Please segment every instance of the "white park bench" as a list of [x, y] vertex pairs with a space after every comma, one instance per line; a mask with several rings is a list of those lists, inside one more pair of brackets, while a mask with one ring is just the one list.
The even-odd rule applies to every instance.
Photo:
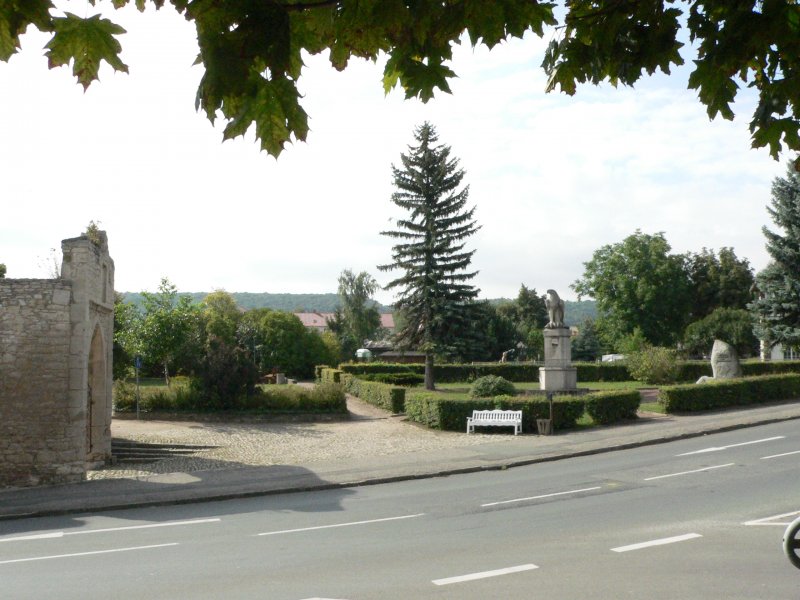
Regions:
[[475, 425], [482, 426], [513, 426], [515, 435], [521, 432], [522, 424], [522, 411], [505, 410], [494, 409], [496, 410], [474, 410], [471, 417], [467, 417], [467, 434], [474, 432]]

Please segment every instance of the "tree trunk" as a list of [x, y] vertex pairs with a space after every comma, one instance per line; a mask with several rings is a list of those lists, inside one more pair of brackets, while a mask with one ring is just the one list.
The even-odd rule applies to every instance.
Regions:
[[425, 382], [425, 389], [432, 391], [435, 389], [434, 383], [433, 372], [434, 361], [432, 353], [426, 353], [425, 358], [425, 372], [424, 376]]
[[164, 361], [163, 367], [164, 365], [164, 374], [165, 380], [167, 387], [170, 387], [170, 380], [168, 368], [168, 363]]

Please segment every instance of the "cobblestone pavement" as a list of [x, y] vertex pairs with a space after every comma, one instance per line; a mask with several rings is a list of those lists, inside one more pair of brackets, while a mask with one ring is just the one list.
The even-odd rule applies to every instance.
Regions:
[[123, 478], [141, 478], [156, 474], [271, 465], [304, 465], [319, 461], [383, 455], [469, 446], [500, 441], [506, 437], [504, 433], [481, 434], [436, 431], [424, 428], [371, 406], [348, 395], [349, 420], [311, 423], [250, 421], [246, 422], [202, 422], [154, 420], [113, 419], [111, 437], [144, 443], [201, 445], [214, 447], [183, 456], [177, 456], [146, 464], [123, 463], [88, 472], [88, 479]]

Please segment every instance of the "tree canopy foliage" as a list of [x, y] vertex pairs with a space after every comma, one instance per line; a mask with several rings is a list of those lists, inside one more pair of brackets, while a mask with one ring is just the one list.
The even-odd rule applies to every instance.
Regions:
[[[599, 314], [596, 325], [603, 342], [617, 351], [630, 351], [644, 344], [652, 346], [670, 346], [682, 339], [686, 325], [705, 319], [719, 309], [744, 310], [752, 298], [753, 272], [747, 259], [739, 259], [732, 248], [724, 247], [718, 252], [704, 248], [698, 253], [674, 254], [663, 233], [648, 235], [638, 230], [620, 243], [607, 245], [595, 251], [591, 260], [586, 263], [583, 277], [571, 286], [581, 295], [596, 298]], [[696, 328], [692, 335], [693, 347], [704, 344], [705, 334], [718, 328], [719, 316]], [[751, 342], [737, 333], [743, 344]], [[723, 314], [740, 317], [740, 313], [731, 312]]]
[[341, 306], [335, 310], [333, 318], [328, 322], [329, 329], [335, 334], [340, 345], [345, 360], [352, 360], [357, 349], [361, 348], [366, 340], [373, 339], [380, 330], [381, 322], [380, 314], [370, 301], [371, 296], [379, 289], [379, 284], [368, 272], [361, 272], [357, 275], [347, 268], [340, 274], [338, 292]]
[[738, 309], [744, 310], [753, 297], [754, 274], [747, 259], [739, 259], [731, 247], [722, 247], [717, 255], [713, 250], [703, 248], [700, 253], [688, 253], [686, 264], [690, 283], [692, 297], [691, 320], [699, 320], [708, 316], [718, 308]]
[[772, 260], [756, 277], [758, 297], [750, 306], [755, 318], [755, 328], [757, 336], [771, 345], [778, 343], [793, 346], [800, 344], [800, 175], [790, 164], [785, 178], [778, 177], [773, 181], [771, 205], [767, 209], [773, 221], [782, 231], [774, 232], [764, 226], [763, 232], [767, 240], [766, 248]]
[[6, 265], [2, 263], [0, 263], [0, 278], [4, 278], [6, 275]]
[[[263, 149], [276, 157], [290, 140], [305, 140], [308, 130], [308, 116], [300, 104], [297, 85], [304, 69], [303, 54], [328, 53], [332, 67], [343, 71], [351, 58], [377, 59], [382, 53], [387, 56], [382, 83], [387, 92], [400, 85], [406, 96], [429, 100], [436, 90], [450, 93], [452, 47], [464, 40], [491, 48], [508, 38], [520, 38], [529, 30], [540, 37], [557, 28], [541, 65], [549, 76], [547, 91], [559, 89], [572, 96], [581, 82], [633, 85], [644, 73], [670, 72], [671, 67], [685, 63], [680, 51], [687, 37], [698, 50], [689, 82], [711, 117], [733, 118], [731, 105], [742, 85], [756, 89], [759, 99], [750, 126], [753, 147], [767, 147], [776, 159], [783, 144], [800, 151], [800, 86], [795, 85], [800, 69], [800, 7], [795, 0], [649, 0], [637, 2], [614, 0], [571, 0], [565, 3], [524, 0], [243, 0], [228, 2], [201, 0], [168, 0], [171, 5], [196, 27], [199, 50], [197, 62], [205, 68], [195, 103], [213, 122], [219, 115], [225, 120], [224, 139], [237, 137], [253, 127]], [[80, 84], [87, 88], [96, 78], [103, 61], [117, 71], [127, 72], [118, 38], [125, 30], [101, 14], [84, 17], [54, 10], [68, 4], [65, 0], [0, 1], [0, 60], [7, 61], [20, 47], [20, 37], [30, 25], [52, 35], [45, 48], [50, 68], [69, 65]], [[167, 0], [112, 0], [115, 9], [134, 4], [140, 11], [149, 5], [161, 9]]]
[[604, 246], [594, 252], [592, 259], [584, 264], [585, 270], [583, 277], [572, 285], [580, 296], [591, 296], [597, 300], [600, 314], [597, 325], [602, 335], [615, 348], [637, 328], [651, 345], [668, 346], [677, 341], [688, 319], [690, 302], [689, 288], [683, 256], [670, 254], [671, 249], [662, 232], [650, 236], [638, 230], [621, 242]]

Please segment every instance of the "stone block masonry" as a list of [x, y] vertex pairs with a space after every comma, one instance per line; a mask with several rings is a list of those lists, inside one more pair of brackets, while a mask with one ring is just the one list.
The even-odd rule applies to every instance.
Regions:
[[50, 280], [24, 279], [0, 279], [0, 486], [25, 486], [78, 481], [84, 478], [88, 465], [108, 459], [110, 454], [111, 388], [113, 333], [113, 263], [108, 254], [107, 239], [103, 231], [92, 240], [82, 237], [62, 241], [63, 260], [61, 278]]

